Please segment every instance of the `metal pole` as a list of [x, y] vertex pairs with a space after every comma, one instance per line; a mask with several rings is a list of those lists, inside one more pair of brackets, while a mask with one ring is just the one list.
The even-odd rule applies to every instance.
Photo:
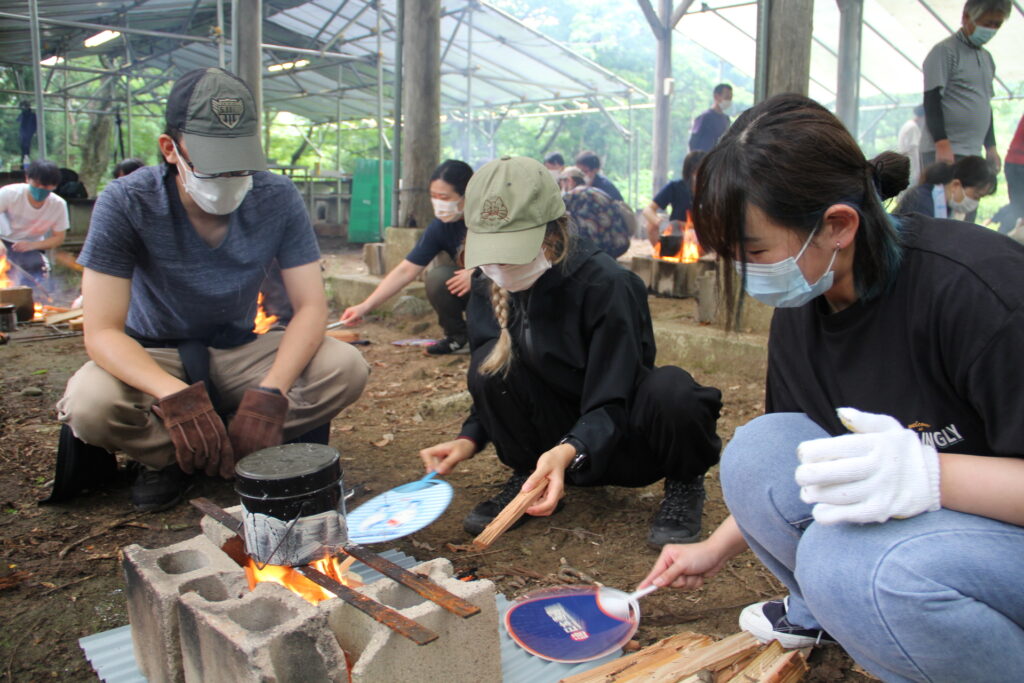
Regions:
[[[132, 106], [133, 94], [130, 81], [131, 75], [130, 71], [126, 69], [124, 76], [125, 80], [126, 108], [127, 146], [127, 154], [129, 158], [134, 157], [133, 136], [133, 129]], [[131, 65], [132, 61], [130, 51], [130, 46], [128, 42], [127, 36], [124, 36], [125, 43], [126, 63], [126, 67]]]
[[467, 116], [464, 161], [473, 165], [473, 106], [472, 97], [473, 75], [473, 5], [472, 1], [467, 4], [466, 11], [468, 13], [467, 30], [467, 71], [466, 75], [467, 81]]
[[634, 113], [632, 107], [632, 92], [628, 90], [626, 94], [628, 111], [628, 126], [631, 133], [628, 142], [627, 155], [628, 153], [628, 168], [629, 180], [627, 188], [629, 195], [629, 202], [631, 207], [635, 207], [637, 198], [634, 191], [635, 179], [638, 170], [634, 165], [634, 147], [636, 143], [635, 137], [634, 118]]
[[223, 0], [217, 0], [216, 5], [216, 17], [218, 34], [217, 37], [218, 61], [218, 66], [223, 69], [226, 65], [225, 48], [224, 23], [224, 13]]
[[376, 1], [376, 35], [377, 69], [377, 120], [378, 154], [378, 225], [381, 236], [383, 235], [385, 224], [385, 209], [384, 205], [385, 197], [384, 149], [383, 108], [384, 96], [383, 57], [381, 32], [382, 28], [382, 9], [380, 0]]
[[42, 78], [40, 62], [42, 60], [39, 22], [37, 0], [29, 0], [31, 42], [33, 61], [34, 90], [36, 107], [38, 150], [40, 158], [46, 158], [47, 156]]
[[403, 53], [405, 0], [397, 0], [394, 77], [393, 133], [392, 156], [393, 163], [392, 170], [392, 222], [398, 223], [400, 207], [400, 184], [402, 176], [402, 141], [403, 123], [402, 119], [403, 105], [402, 95], [403, 89]]
[[863, 10], [863, 0], [837, 0], [840, 16], [840, 23], [837, 83], [836, 114], [855, 138], [857, 137], [861, 54]]
[[757, 24], [755, 70], [755, 103], [762, 101], [766, 98], [767, 88], [768, 61], [769, 49], [769, 24], [771, 9], [771, 0], [758, 0], [757, 7]]
[[231, 67], [230, 71], [237, 75], [239, 70], [238, 53], [238, 25], [239, 13], [238, 8], [239, 0], [231, 0]]
[[656, 192], [667, 180], [667, 162], [670, 143], [669, 136], [669, 125], [672, 85], [672, 29], [668, 26], [672, 12], [672, 0], [660, 0], [658, 14], [660, 21], [661, 35], [657, 36], [654, 92], [655, 106], [652, 140], [652, 193]]
[[233, 0], [233, 6], [239, 13], [232, 16], [233, 32], [237, 32], [237, 43], [233, 44], [233, 60], [237, 54], [237, 66], [236, 75], [248, 85], [255, 101], [257, 120], [262, 120], [263, 109], [262, 94], [262, 0]]

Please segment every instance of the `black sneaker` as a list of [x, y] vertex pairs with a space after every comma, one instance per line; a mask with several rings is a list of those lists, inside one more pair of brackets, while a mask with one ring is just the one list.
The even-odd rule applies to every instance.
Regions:
[[152, 512], [164, 510], [174, 506], [181, 502], [191, 483], [191, 478], [182, 471], [176, 463], [159, 470], [142, 467], [131, 488], [132, 503], [135, 509], [141, 512]]
[[469, 354], [469, 349], [468, 340], [464, 339], [460, 340], [450, 336], [448, 336], [426, 347], [426, 352], [431, 355], [464, 354]]
[[650, 548], [659, 549], [667, 543], [692, 543], [700, 540], [701, 532], [701, 517], [705, 495], [703, 474], [687, 482], [665, 479], [665, 497], [657, 514], [652, 523], [647, 541]]
[[752, 634], [761, 642], [769, 642], [777, 639], [781, 646], [787, 649], [793, 649], [811, 646], [835, 644], [836, 642], [826, 631], [819, 629], [808, 629], [791, 624], [787, 619], [788, 597], [782, 600], [776, 600], [749, 605], [740, 613], [739, 624], [742, 629]]
[[[486, 527], [519, 493], [523, 484], [529, 478], [530, 474], [513, 474], [498, 493], [490, 499], [477, 504], [469, 514], [463, 519], [463, 527], [466, 532], [475, 536], [482, 532]], [[513, 529], [520, 527], [534, 516], [524, 514], [508, 528]], [[559, 512], [564, 506], [560, 499], [554, 512]]]

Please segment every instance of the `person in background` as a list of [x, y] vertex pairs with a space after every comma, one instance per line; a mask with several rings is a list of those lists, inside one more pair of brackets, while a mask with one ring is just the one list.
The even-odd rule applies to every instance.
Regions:
[[959, 157], [979, 154], [983, 147], [987, 159], [997, 174], [1000, 170], [1000, 159], [996, 145], [991, 104], [995, 66], [992, 56], [983, 46], [992, 39], [1011, 13], [1011, 0], [967, 0], [964, 6], [959, 31], [934, 45], [923, 62], [925, 125], [921, 141], [922, 167], [926, 168], [936, 162], [952, 163]]
[[558, 187], [538, 161], [523, 157], [502, 157], [479, 170], [466, 189], [466, 265], [477, 268], [468, 310], [471, 359], [467, 382], [474, 403], [457, 439], [420, 451], [426, 469], [443, 475], [493, 442], [500, 462], [512, 469], [512, 476], [496, 496], [477, 505], [462, 522], [467, 533], [478, 534], [520, 492], [543, 486], [545, 493], [526, 511], [529, 516], [551, 515], [556, 509], [566, 484], [582, 486], [646, 486], [665, 478], [665, 497], [650, 529], [648, 544], [659, 547], [667, 542], [693, 542], [700, 538], [704, 472], [717, 462], [720, 443], [715, 427], [721, 406], [719, 390], [698, 385], [690, 375], [676, 366], [654, 367], [655, 346], [645, 284], [634, 273], [622, 267], [585, 238], [572, 236]]
[[684, 159], [681, 178], [667, 183], [658, 193], [647, 207], [643, 211], [643, 215], [647, 224], [647, 234], [651, 245], [658, 245], [660, 229], [660, 217], [658, 213], [671, 207], [669, 221], [675, 221], [686, 222], [692, 205], [693, 195], [693, 182], [697, 167], [705, 155], [705, 151], [692, 151]]
[[[399, 292], [423, 272], [439, 253], [446, 252], [457, 265], [466, 233], [466, 225], [463, 218], [464, 196], [467, 184], [473, 174], [472, 168], [464, 162], [456, 160], [446, 160], [433, 171], [429, 187], [435, 216], [412, 251], [388, 274], [365, 300], [346, 309], [339, 320], [346, 325], [356, 324], [370, 311], [378, 307]], [[473, 270], [454, 265], [439, 265], [427, 272], [425, 284], [428, 299], [436, 312], [445, 337], [426, 348], [427, 353], [433, 355], [464, 354], [469, 352], [466, 328], [465, 313]]]
[[113, 172], [113, 176], [115, 179], [123, 177], [145, 166], [145, 163], [141, 160], [137, 158], [127, 158], [118, 163], [115, 167]]
[[38, 125], [36, 115], [28, 101], [21, 101], [19, 104], [20, 111], [17, 119], [19, 126], [19, 144], [22, 166], [27, 167], [30, 160], [30, 153], [32, 140], [36, 133]]
[[[361, 395], [370, 368], [355, 347], [323, 335], [327, 312], [317, 241], [302, 198], [290, 178], [268, 172], [260, 141], [260, 121], [251, 92], [243, 81], [225, 70], [212, 67], [190, 71], [175, 82], [166, 102], [165, 131], [157, 140], [164, 164], [146, 167], [108, 184], [97, 199], [81, 256], [87, 362], [70, 378], [57, 410], [63, 426], [58, 458], [73, 458], [84, 445], [123, 453], [142, 466], [131, 490], [132, 504], [142, 512], [164, 509], [180, 501], [194, 472], [232, 478], [236, 460], [261, 449], [294, 440], [327, 444], [331, 419]], [[253, 333], [259, 288], [275, 258], [295, 314], [286, 329]]]
[[910, 164], [910, 181], [913, 186], [920, 182], [921, 164], [921, 152], [920, 147], [922, 132], [922, 126], [924, 122], [924, 105], [914, 106], [912, 118], [905, 122], [898, 132], [897, 151], [908, 157]]
[[69, 225], [68, 209], [65, 200], [54, 193], [61, 181], [61, 172], [56, 164], [47, 160], [33, 160], [27, 167], [24, 183], [15, 183], [0, 187], [0, 239], [6, 250], [8, 258], [15, 267], [10, 270], [9, 276], [16, 284], [33, 287], [43, 287], [50, 267], [44, 251], [58, 247], [64, 242]]
[[543, 165], [547, 168], [554, 179], [558, 182], [560, 174], [564, 171], [565, 166], [564, 156], [556, 152], [546, 156], [543, 161]]
[[1024, 219], [1024, 115], [1019, 122], [1006, 155], [1004, 171], [1010, 203], [1010, 214], [1003, 223], [1009, 226], [1014, 226], [1016, 222]]
[[720, 82], [713, 90], [713, 106], [694, 119], [690, 133], [689, 144], [690, 151], [710, 151], [728, 128], [730, 124], [728, 113], [732, 106], [733, 90], [730, 84]]
[[[744, 113], [698, 169], [694, 218], [700, 241], [716, 251], [750, 296], [776, 308], [769, 337], [765, 414], [738, 428], [723, 454], [719, 477], [730, 516], [704, 543], [667, 546], [642, 584], [696, 589], [748, 547], [789, 590], [788, 598], [749, 605], [740, 614], [740, 626], [762, 641], [777, 640], [787, 649], [837, 641], [865, 670], [885, 681], [1011, 682], [1019, 680], [1024, 661], [1024, 593], [1020, 589], [1020, 567], [1024, 557], [1024, 428], [1019, 356], [1024, 344], [1024, 248], [989, 230], [920, 214], [890, 217], [882, 205], [908, 184], [907, 158], [889, 151], [869, 161], [841, 122], [821, 105], [801, 95], [785, 94], [765, 100]], [[729, 320], [735, 319], [740, 299], [734, 285], [726, 298]], [[970, 656], [952, 643], [970, 643]]]
[[997, 179], [989, 164], [979, 156], [967, 156], [959, 159], [953, 164], [937, 163], [925, 169], [921, 183], [902, 194], [895, 213], [902, 214], [916, 212], [937, 218], [955, 218], [961, 221], [976, 214], [980, 199], [996, 192]]
[[629, 250], [631, 231], [623, 216], [620, 204], [603, 192], [586, 184], [586, 179], [582, 171], [576, 167], [571, 166], [565, 168], [559, 177], [559, 184], [567, 211], [580, 235], [584, 236], [613, 258], [617, 258]]
[[604, 192], [614, 199], [620, 201], [624, 201], [623, 197], [612, 181], [604, 175], [600, 173], [601, 166], [601, 162], [598, 156], [592, 151], [584, 151], [577, 155], [575, 159], [575, 166], [581, 170], [587, 179], [589, 185]]

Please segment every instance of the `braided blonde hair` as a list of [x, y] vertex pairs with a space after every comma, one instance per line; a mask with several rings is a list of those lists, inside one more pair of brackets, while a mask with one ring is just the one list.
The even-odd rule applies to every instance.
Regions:
[[[508, 328], [510, 315], [510, 292], [492, 282], [491, 289], [491, 303], [495, 318], [500, 328], [500, 335], [492, 350], [480, 365], [479, 372], [485, 375], [493, 375], [499, 373], [504, 377], [508, 374], [513, 358], [511, 335]], [[571, 237], [568, 218], [564, 216], [548, 223], [542, 247], [549, 261], [555, 266], [564, 262], [568, 255]]]

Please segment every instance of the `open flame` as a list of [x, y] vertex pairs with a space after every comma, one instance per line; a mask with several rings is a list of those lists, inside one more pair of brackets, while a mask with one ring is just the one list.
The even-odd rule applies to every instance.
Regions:
[[254, 322], [253, 332], [256, 334], [265, 334], [279, 318], [275, 315], [268, 315], [263, 307], [264, 295], [261, 291], [258, 296], [258, 304], [257, 313]]
[[[328, 591], [297, 572], [292, 567], [277, 565], [265, 565], [261, 570], [253, 559], [249, 558], [245, 568], [250, 590], [254, 589], [258, 582], [272, 582], [277, 583], [294, 592], [313, 604], [336, 597], [333, 593]], [[327, 554], [324, 558], [309, 564], [315, 569], [341, 583], [349, 587], [357, 587], [363, 585], [358, 575], [348, 570], [356, 558], [350, 557], [341, 562], [335, 556]]]
[[8, 272], [10, 267], [5, 250], [0, 245], [0, 288], [8, 288], [14, 286], [14, 283], [9, 279]]
[[[681, 230], [682, 244], [677, 254], [661, 256], [661, 243], [655, 244], [653, 248], [653, 258], [669, 262], [694, 263], [698, 261], [702, 252], [695, 230], [687, 213], [687, 221]], [[668, 224], [661, 235], [680, 235], [680, 221], [673, 221]]]

